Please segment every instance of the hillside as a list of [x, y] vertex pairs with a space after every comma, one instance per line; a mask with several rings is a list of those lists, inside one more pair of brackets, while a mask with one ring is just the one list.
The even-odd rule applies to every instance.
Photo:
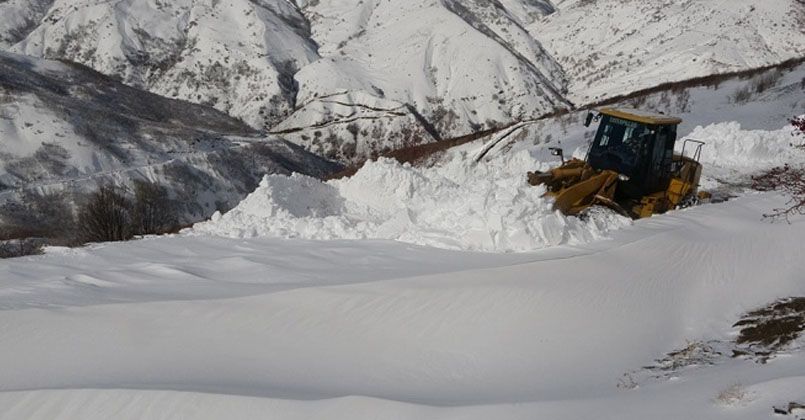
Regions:
[[[284, 0], [209, 2], [186, 0], [166, 2], [143, 0], [127, 1], [51, 0], [47, 14], [36, 24], [28, 27], [25, 37], [11, 46], [11, 51], [39, 57], [66, 59], [86, 65], [130, 85], [165, 96], [213, 106], [245, 121], [255, 127], [262, 127], [276, 123], [294, 107], [296, 91], [293, 75], [302, 67], [318, 58], [304, 19], [290, 3]], [[3, 6], [3, 20], [15, 21], [13, 14], [32, 9], [31, 2], [43, 4], [42, 0], [19, 0]]]
[[[6, 43], [12, 51], [40, 57], [67, 59], [81, 63], [133, 85], [162, 95], [210, 105], [237, 117], [256, 128], [272, 128], [317, 153], [344, 160], [382, 150], [463, 133], [494, 122], [544, 113], [566, 104], [560, 94], [564, 82], [561, 70], [507, 10], [489, 6], [483, 2], [465, 7], [460, 3], [425, 0], [395, 4], [371, 1], [353, 7], [347, 4], [303, 3], [298, 7], [284, 0], [203, 3], [190, 0], [166, 3], [138, 0], [124, 2], [54, 1], [39, 23], [18, 29], [6, 23], [7, 40], [16, 40], [27, 29], [23, 39]], [[19, 1], [1, 6], [7, 19], [31, 9], [30, 2]], [[550, 11], [543, 2], [527, 2], [528, 13]], [[349, 16], [350, 24], [343, 25], [344, 16]], [[422, 45], [432, 44], [423, 52]]]
[[[540, 116], [556, 109], [570, 107], [563, 97], [565, 80], [562, 70], [526, 30], [513, 12], [501, 3], [418, 0], [402, 2], [373, 1], [356, 3], [350, 2], [310, 2], [301, 8], [311, 25], [313, 38], [319, 46], [320, 59], [300, 71], [296, 77], [300, 87], [298, 111], [276, 128], [303, 127], [318, 124], [324, 115], [337, 138], [354, 139], [359, 145], [368, 143], [360, 155], [383, 148], [385, 144], [371, 144], [376, 141], [392, 142], [394, 148], [441, 137], [453, 137], [509, 121]], [[541, 14], [551, 10], [544, 1], [520, 3], [530, 14]], [[327, 154], [327, 147], [302, 139], [301, 135], [311, 136], [308, 129], [292, 138]], [[395, 109], [411, 119], [411, 113], [421, 123], [415, 124], [390, 116], [389, 109]], [[351, 136], [345, 124], [357, 115], [355, 135]]]
[[125, 185], [136, 179], [157, 181], [169, 188], [176, 200], [182, 204], [182, 212], [186, 219], [195, 220], [233, 205], [247, 192], [252, 190], [263, 174], [299, 172], [319, 177], [338, 167], [296, 146], [278, 139], [266, 139], [241, 122], [212, 108], [169, 99], [124, 85], [83, 66], [44, 60], [0, 52], [0, 202], [5, 203], [19, 199], [22, 192], [79, 194], [92, 189], [99, 183], [112, 182]]
[[527, 27], [542, 42], [546, 49], [561, 65], [569, 79], [568, 98], [578, 104], [588, 103], [669, 82], [680, 81], [702, 76], [761, 67], [805, 55], [805, 38], [802, 31], [805, 26], [805, 6], [798, 0], [764, 1], [744, 0], [623, 1], [616, 0], [564, 0], [555, 2], [558, 10]]
[[260, 0], [155, 2], [148, 0], [123, 1], [14, 0], [0, 4], [0, 45], [23, 54], [76, 61], [129, 84], [165, 96], [210, 105], [245, 121], [254, 128], [267, 129], [328, 158], [351, 163], [381, 151], [458, 136], [482, 129], [534, 118], [561, 109], [676, 80], [762, 66], [805, 55], [805, 41], [801, 35], [805, 12], [798, 0], [781, 0], [776, 2], [688, 0], [681, 2], [630, 1], [532, 0], [481, 1], [427, 0], [396, 2], [369, 0], [360, 2]]

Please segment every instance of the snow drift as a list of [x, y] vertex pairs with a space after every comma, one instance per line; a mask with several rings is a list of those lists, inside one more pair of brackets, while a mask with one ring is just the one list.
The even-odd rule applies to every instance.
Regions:
[[793, 146], [805, 143], [805, 136], [798, 132], [790, 125], [781, 129], [769, 131], [763, 130], [743, 130], [739, 122], [725, 122], [701, 127], [696, 127], [688, 137], [704, 141], [707, 145], [703, 147], [701, 160], [707, 166], [725, 167], [746, 172], [751, 172], [798, 161], [802, 161], [803, 152]]
[[[524, 175], [528, 170], [547, 169], [547, 164], [535, 158], [543, 154], [541, 148], [504, 154], [478, 165], [472, 164], [474, 154], [467, 151], [454, 154], [451, 159], [432, 168], [417, 168], [388, 159], [369, 162], [352, 178], [325, 182], [301, 174], [265, 176], [258, 189], [228, 214], [215, 213], [211, 221], [197, 225], [193, 232], [239, 238], [266, 237], [319, 239], [387, 239], [442, 248], [494, 252], [520, 252], [564, 244], [579, 244], [606, 237], [608, 232], [629, 224], [628, 219], [603, 211], [593, 211], [585, 218], [567, 217], [552, 210], [551, 200], [543, 197], [544, 189], [528, 186]], [[689, 137], [705, 141], [701, 159], [705, 166], [702, 188], [709, 189], [719, 188], [724, 180], [740, 180], [774, 166], [805, 161], [805, 154], [793, 146], [803, 142], [790, 126], [777, 130], [743, 130], [736, 121], [696, 127]]]
[[[318, 241], [178, 236], [97, 245], [0, 263], [0, 419], [284, 419], [561, 420], [565, 419], [752, 420], [772, 418], [772, 407], [801, 400], [805, 382], [805, 352], [796, 349], [765, 364], [726, 355], [714, 365], [689, 366], [666, 379], [641, 368], [692, 342], [735, 339], [733, 324], [747, 311], [787, 296], [805, 296], [803, 245], [805, 217], [793, 216], [790, 223], [767, 224], [759, 214], [786, 201], [775, 194], [761, 194], [644, 220], [612, 234], [612, 240], [527, 254], [481, 254], [424, 248], [386, 241]], [[719, 399], [720, 394], [739, 382], [751, 398]]]
[[[706, 142], [702, 149], [701, 161], [704, 165], [701, 186], [705, 189], [717, 189], [722, 187], [739, 188], [746, 183], [751, 176], [757, 175], [774, 167], [787, 164], [800, 165], [805, 164], [805, 151], [797, 146], [805, 145], [805, 135], [790, 125], [777, 130], [743, 130], [739, 122], [724, 122], [705, 126], [698, 126], [686, 137]], [[678, 150], [683, 146], [681, 141], [677, 145]]]
[[369, 162], [353, 178], [324, 182], [298, 174], [290, 176], [269, 175], [264, 178], [258, 189], [228, 214], [215, 213], [211, 221], [194, 226], [193, 232], [233, 237], [273, 237], [319, 239], [388, 239], [442, 248], [498, 252], [525, 251], [557, 245], [582, 243], [601, 238], [609, 231], [631, 223], [628, 219], [606, 212], [592, 212], [587, 218], [566, 217], [552, 210], [551, 200], [542, 197], [544, 189], [529, 186], [525, 181], [525, 173], [542, 165], [524, 151], [488, 164], [474, 166], [462, 155], [436, 168], [417, 168], [388, 159]]

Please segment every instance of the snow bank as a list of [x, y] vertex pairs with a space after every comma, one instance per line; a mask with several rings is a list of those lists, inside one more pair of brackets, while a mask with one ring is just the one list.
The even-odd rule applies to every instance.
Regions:
[[793, 146], [805, 143], [805, 137], [795, 132], [793, 126], [788, 126], [778, 130], [769, 131], [759, 130], [742, 130], [740, 122], [724, 122], [703, 127], [697, 126], [688, 137], [706, 142], [702, 150], [701, 160], [704, 164], [718, 167], [750, 172], [784, 164], [805, 160], [805, 154]]
[[[794, 146], [805, 144], [805, 136], [790, 125], [778, 130], [743, 130], [739, 122], [723, 122], [702, 127], [698, 126], [686, 137], [704, 141], [705, 145], [702, 149], [701, 161], [704, 165], [701, 186], [705, 189], [712, 190], [727, 186], [741, 185], [751, 176], [783, 164], [805, 165], [805, 151], [799, 149]], [[679, 141], [676, 149], [681, 150], [683, 142]], [[692, 150], [685, 152], [690, 155]]]
[[[627, 219], [605, 212], [594, 213], [584, 220], [554, 212], [549, 199], [543, 198], [544, 189], [529, 186], [525, 181], [525, 172], [546, 167], [536, 157], [545, 151], [531, 146], [529, 150], [507, 152], [476, 165], [469, 149], [455, 154], [450, 159], [433, 168], [416, 168], [387, 159], [367, 163], [357, 174], [348, 179], [325, 182], [301, 175], [286, 176], [274, 175], [265, 177], [257, 190], [226, 215], [215, 214], [212, 220], [193, 227], [196, 233], [242, 238], [265, 237], [320, 239], [387, 239], [442, 248], [494, 252], [520, 252], [564, 244], [585, 243], [605, 237], [608, 232], [630, 223]], [[743, 130], [738, 122], [725, 122], [696, 128], [688, 137], [704, 141], [701, 159], [705, 167], [702, 188], [716, 189], [727, 180], [732, 182], [785, 163], [805, 163], [805, 153], [793, 146], [805, 143], [805, 137], [795, 133], [791, 126], [771, 131]]]
[[609, 231], [631, 223], [628, 219], [605, 212], [594, 213], [584, 220], [564, 216], [552, 210], [551, 201], [542, 197], [544, 189], [529, 186], [525, 180], [526, 171], [541, 167], [526, 150], [513, 155], [475, 166], [464, 156], [457, 156], [452, 160], [436, 168], [416, 168], [387, 159], [369, 162], [351, 178], [324, 182], [298, 174], [289, 177], [273, 175], [265, 176], [258, 189], [233, 210], [223, 215], [216, 213], [210, 221], [196, 225], [192, 232], [232, 237], [271, 237], [321, 239], [387, 239], [442, 248], [496, 252], [526, 251], [562, 244], [578, 244], [602, 238]]

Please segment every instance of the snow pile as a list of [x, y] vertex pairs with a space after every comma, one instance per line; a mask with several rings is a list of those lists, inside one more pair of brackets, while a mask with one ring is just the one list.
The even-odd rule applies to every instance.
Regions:
[[353, 178], [323, 182], [298, 174], [287, 176], [269, 175], [264, 178], [258, 189], [233, 210], [223, 215], [216, 213], [211, 221], [194, 226], [193, 232], [232, 237], [273, 237], [319, 239], [388, 239], [442, 248], [496, 252], [526, 251], [562, 244], [578, 244], [602, 238], [608, 231], [630, 224], [628, 219], [606, 212], [594, 212], [584, 219], [564, 216], [552, 210], [551, 200], [542, 197], [544, 189], [529, 186], [525, 181], [525, 172], [541, 167], [528, 152], [524, 151], [477, 167], [461, 155], [437, 168], [416, 168], [387, 159], [369, 162]]
[[[705, 173], [710, 167], [716, 171], [725, 170], [750, 174], [776, 166], [805, 161], [805, 153], [794, 146], [805, 144], [805, 138], [790, 125], [781, 129], [769, 131], [761, 130], [743, 130], [738, 122], [724, 122], [703, 127], [697, 126], [688, 137], [705, 142], [702, 152], [701, 161], [705, 166]], [[678, 142], [678, 148], [682, 148], [682, 142]]]

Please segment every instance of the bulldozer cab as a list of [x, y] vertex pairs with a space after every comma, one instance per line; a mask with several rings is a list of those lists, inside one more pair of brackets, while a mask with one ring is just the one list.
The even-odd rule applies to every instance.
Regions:
[[[677, 136], [677, 127], [681, 120], [674, 117], [626, 108], [607, 108], [600, 108], [597, 117], [600, 121], [594, 140], [589, 150], [586, 160], [591, 167], [598, 170], [610, 170], [620, 174], [622, 180], [618, 185], [616, 196], [622, 199], [637, 199], [650, 194], [666, 190], [672, 177], [675, 141]], [[588, 117], [587, 126], [593, 118]]]

